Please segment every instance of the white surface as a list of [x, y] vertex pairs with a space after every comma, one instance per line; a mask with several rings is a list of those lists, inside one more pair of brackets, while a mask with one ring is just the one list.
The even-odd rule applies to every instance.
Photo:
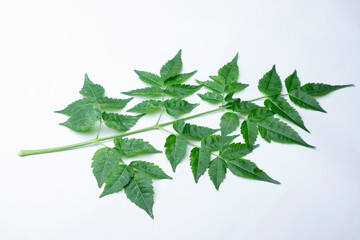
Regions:
[[[144, 239], [360, 239], [359, 136], [360, 32], [359, 1], [135, 1], [9, 1], [0, 0], [0, 50], [1, 112], [0, 223], [0, 239]], [[256, 88], [258, 79], [275, 63], [282, 80], [296, 68], [302, 82], [323, 82], [331, 84], [355, 83], [358, 87], [341, 90], [319, 100], [329, 114], [299, 110], [312, 134], [307, 134], [297, 128], [306, 141], [317, 146], [316, 151], [297, 146], [260, 142], [261, 147], [249, 157], [271, 176], [283, 183], [279, 186], [236, 178], [229, 173], [218, 193], [205, 174], [195, 185], [187, 159], [182, 163], [175, 174], [171, 173], [170, 166], [163, 155], [153, 155], [148, 159], [157, 163], [173, 177], [173, 181], [157, 181], [153, 220], [129, 201], [123, 193], [98, 199], [100, 193], [90, 169], [91, 157], [97, 146], [64, 152], [20, 158], [16, 154], [19, 149], [48, 147], [78, 142], [88, 139], [94, 135], [74, 133], [59, 125], [67, 117], [53, 113], [79, 97], [78, 92], [83, 84], [83, 76], [86, 71], [93, 81], [101, 84], [106, 88], [108, 96], [120, 97], [119, 92], [145, 86], [135, 76], [133, 69], [158, 71], [161, 65], [179, 50], [183, 49], [184, 71], [199, 70], [196, 79], [205, 80], [238, 52], [241, 80], [252, 85], [239, 96], [245, 99], [261, 96]], [[166, 135], [162, 133], [146, 133], [143, 138], [152, 141], [157, 148], [162, 148]], [[220, 115], [214, 115], [192, 121], [216, 126]], [[198, 97], [189, 99], [196, 103]], [[142, 127], [149, 124], [141, 121]]]

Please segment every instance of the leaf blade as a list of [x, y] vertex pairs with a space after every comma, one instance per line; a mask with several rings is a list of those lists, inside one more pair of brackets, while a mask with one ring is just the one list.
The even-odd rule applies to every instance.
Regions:
[[119, 151], [117, 149], [113, 148], [104, 147], [96, 151], [92, 159], [93, 161], [91, 166], [93, 169], [93, 173], [98, 183], [98, 187], [101, 187], [114, 168], [119, 162], [121, 160], [121, 156]]
[[199, 149], [198, 147], [194, 147], [191, 151], [190, 156], [190, 164], [193, 174], [195, 182], [198, 183], [199, 178], [204, 174], [209, 165], [210, 159], [210, 150], [205, 147], [203, 147]]
[[177, 135], [172, 134], [167, 137], [164, 147], [165, 147], [165, 154], [171, 165], [173, 172], [175, 172], [178, 165], [183, 159], [185, 157], [187, 145], [187, 141], [185, 137], [181, 135], [175, 136]]
[[102, 117], [106, 126], [110, 128], [115, 129], [119, 131], [127, 131], [133, 127], [138, 121], [138, 120], [145, 115], [141, 114], [136, 116], [119, 114], [115, 113], [109, 113], [103, 112]]
[[292, 102], [300, 107], [307, 109], [313, 110], [321, 112], [326, 113], [326, 112], [320, 105], [315, 98], [303, 91], [299, 89], [295, 89], [290, 92], [289, 97]]
[[153, 209], [154, 199], [154, 192], [151, 178], [147, 175], [143, 173], [136, 171], [133, 176], [129, 183], [125, 186], [124, 190], [126, 195], [128, 199], [140, 208], [146, 211], [149, 216], [153, 219], [154, 217], [152, 207]]
[[279, 76], [276, 72], [276, 69], [274, 64], [272, 68], [269, 72], [268, 72], [259, 80], [258, 87], [259, 91], [265, 94], [266, 95], [271, 96], [280, 94], [282, 89], [281, 81]]
[[144, 161], [133, 161], [128, 165], [131, 167], [145, 173], [151, 177], [155, 179], [172, 179], [172, 177], [168, 176], [160, 167], [152, 163]]
[[299, 135], [298, 133], [285, 123], [276, 118], [271, 117], [263, 120], [258, 123], [258, 129], [260, 134], [266, 141], [270, 142], [272, 141], [282, 143], [293, 143], [301, 145], [310, 148], [314, 148], [314, 146], [310, 145], [303, 140]]
[[223, 135], [227, 135], [234, 131], [239, 125], [240, 120], [238, 115], [234, 113], [230, 112], [226, 112], [228, 113], [223, 114], [220, 120], [220, 126], [221, 134]]
[[280, 184], [281, 183], [277, 181], [268, 176], [267, 174], [256, 166], [256, 164], [248, 160], [242, 159], [234, 159], [236, 160], [227, 161], [227, 165], [229, 169], [233, 174], [237, 176], [255, 180], [264, 181], [276, 184]]
[[210, 163], [208, 172], [209, 176], [215, 187], [218, 191], [221, 184], [224, 180], [226, 176], [226, 172], [227, 166], [226, 162], [221, 158], [219, 157], [215, 157]]
[[163, 65], [160, 71], [161, 79], [162, 77], [163, 81], [168, 79], [171, 77], [173, 77], [181, 72], [182, 66], [181, 54], [181, 50], [180, 49], [173, 59], [169, 60], [168, 62]]

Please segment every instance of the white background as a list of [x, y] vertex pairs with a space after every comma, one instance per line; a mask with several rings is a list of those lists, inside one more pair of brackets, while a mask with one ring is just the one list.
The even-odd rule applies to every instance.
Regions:
[[[1, 99], [0, 239], [169, 239], [360, 239], [359, 113], [360, 55], [360, 1], [354, 1], [179, 1], [30, 1], [0, 0], [0, 63]], [[100, 193], [90, 167], [92, 154], [97, 150], [97, 146], [63, 152], [19, 158], [16, 154], [19, 149], [43, 148], [79, 142], [94, 137], [94, 132], [83, 134], [73, 132], [57, 124], [66, 120], [64, 115], [53, 113], [80, 97], [78, 91], [82, 88], [84, 72], [87, 72], [92, 80], [104, 86], [109, 97], [121, 97], [120, 92], [146, 86], [136, 78], [133, 69], [157, 72], [165, 61], [173, 57], [179, 49], [183, 50], [184, 71], [199, 70], [196, 79], [205, 80], [239, 52], [240, 81], [251, 84], [249, 88], [238, 95], [245, 100], [261, 96], [256, 87], [258, 79], [275, 64], [282, 79], [297, 69], [301, 82], [323, 82], [331, 84], [357, 84], [355, 88], [344, 89], [318, 99], [328, 114], [298, 109], [312, 135], [295, 127], [306, 141], [317, 146], [316, 151], [293, 145], [269, 144], [260, 139], [261, 147], [248, 157], [271, 176], [280, 181], [281, 186], [237, 178], [230, 173], [217, 193], [206, 173], [195, 185], [187, 159], [178, 167], [176, 174], [171, 173], [170, 165], [161, 153], [143, 159], [155, 162], [175, 179], [155, 182], [154, 221], [121, 193], [99, 199]], [[163, 149], [166, 133], [152, 132], [140, 135], [151, 142], [156, 148]], [[221, 115], [213, 114], [191, 122], [216, 127]], [[149, 126], [156, 118], [152, 115], [149, 120], [141, 119], [138, 127]], [[194, 113], [212, 107], [205, 104], [195, 109]], [[195, 96], [188, 101], [200, 103], [199, 97]], [[105, 130], [101, 136], [113, 134], [112, 130]], [[133, 106], [136, 101], [132, 101], [128, 106]]]

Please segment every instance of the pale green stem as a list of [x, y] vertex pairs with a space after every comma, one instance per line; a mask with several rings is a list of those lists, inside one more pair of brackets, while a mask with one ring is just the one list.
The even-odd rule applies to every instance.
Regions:
[[100, 121], [98, 132], [95, 138], [96, 139], [98, 139], [100, 134], [101, 128], [103, 122], [101, 118]]
[[[93, 144], [97, 144], [100, 142], [112, 139], [119, 137], [123, 137], [143, 132], [154, 130], [165, 126], [170, 125], [177, 121], [177, 120], [172, 121], [140, 129], [119, 134], [106, 137], [99, 138], [86, 141], [74, 144], [57, 147], [51, 148], [42, 149], [28, 150], [20, 150], [18, 154], [20, 156], [25, 156], [38, 154], [55, 152], [68, 150], [84, 146]], [[186, 120], [194, 118], [214, 112], [222, 110], [222, 108], [218, 108], [212, 110], [200, 113], [183, 118], [178, 120]]]
[[[20, 150], [18, 154], [20, 156], [25, 156], [39, 154], [55, 152], [63, 151], [81, 147], [87, 145], [98, 144], [103, 141], [109, 140], [114, 138], [127, 136], [139, 133], [153, 130], [157, 129], [161, 127], [167, 126], [172, 124], [179, 120], [187, 120], [202, 116], [208, 114], [222, 110], [226, 110], [225, 109], [224, 107], [220, 107], [215, 109], [203, 112], [186, 117], [172, 121], [166, 122], [167, 123], [158, 124], [140, 129], [119, 134], [106, 137], [98, 138], [100, 131], [99, 129], [98, 136], [94, 139], [74, 144], [57, 147], [43, 149], [27, 150]], [[250, 101], [254, 101], [265, 98], [268, 96], [264, 96], [266, 97], [255, 98], [257, 99], [249, 100]], [[282, 94], [284, 95], [279, 95], [281, 96], [285, 96], [289, 94]], [[160, 119], [161, 115], [160, 114], [158, 121], [160, 121]]]

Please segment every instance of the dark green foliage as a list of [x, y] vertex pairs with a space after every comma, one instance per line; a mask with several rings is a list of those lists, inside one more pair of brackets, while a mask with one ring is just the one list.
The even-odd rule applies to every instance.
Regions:
[[[136, 103], [128, 111], [139, 115], [127, 115], [107, 111], [123, 109], [134, 98], [120, 99], [106, 97], [104, 88], [100, 85], [92, 82], [86, 73], [83, 86], [80, 92], [83, 98], [75, 101], [62, 110], [56, 112], [69, 116], [68, 120], [61, 124], [73, 130], [85, 131], [90, 129], [100, 120], [99, 131], [94, 139], [73, 146], [82, 146], [90, 144], [100, 144], [104, 146], [95, 152], [91, 166], [99, 188], [104, 187], [100, 197], [124, 191], [129, 200], [145, 211], [153, 219], [153, 211], [154, 197], [153, 180], [173, 179], [158, 166], [151, 162], [127, 159], [145, 154], [163, 153], [151, 144], [140, 138], [127, 138], [127, 136], [153, 130], [161, 130], [168, 133], [164, 145], [166, 157], [174, 173], [181, 161], [188, 161], [196, 184], [208, 170], [208, 176], [218, 191], [229, 171], [238, 177], [279, 184], [279, 182], [271, 178], [254, 163], [243, 158], [260, 146], [256, 142], [259, 134], [265, 141], [300, 145], [309, 148], [315, 148], [303, 140], [293, 127], [273, 116], [277, 115], [308, 132], [299, 113], [293, 106], [294, 104], [302, 108], [323, 112], [325, 111], [314, 97], [325, 95], [333, 91], [354, 85], [331, 85], [320, 83], [308, 83], [302, 86], [296, 70], [284, 80], [287, 94], [281, 94], [283, 86], [274, 66], [258, 81], [258, 90], [264, 94], [262, 97], [251, 100], [242, 100], [235, 96], [249, 85], [238, 82], [239, 76], [238, 55], [219, 69], [216, 75], [212, 75], [203, 81], [195, 80], [199, 85], [183, 84], [197, 72], [181, 73], [183, 65], [180, 51], [162, 66], [157, 74], [144, 71], [134, 70], [140, 80], [149, 86], [121, 93], [130, 96], [146, 98]], [[164, 123], [161, 118], [166, 113], [174, 118], [192, 111], [200, 104], [190, 103], [182, 98], [193, 95], [202, 88], [208, 89], [197, 94], [202, 100], [219, 106], [214, 109]], [[222, 115], [214, 115], [210, 120], [213, 126], [219, 124], [220, 129], [207, 128], [207, 121], [202, 121], [201, 126], [184, 122], [186, 120], [223, 110]], [[145, 114], [159, 112], [159, 116], [153, 124], [130, 131]], [[100, 131], [105, 126], [123, 132], [114, 136], [99, 138]], [[108, 147], [100, 142], [114, 138], [114, 147]], [[72, 147], [66, 146], [58, 149], [47, 149], [43, 152], [58, 151]], [[162, 134], [154, 133], [151, 138], [162, 138]], [[164, 128], [172, 124], [174, 132]], [[188, 155], [188, 144], [192, 149]], [[156, 162], [159, 155], [153, 155]], [[256, 100], [264, 100], [262, 105]], [[238, 139], [244, 142], [234, 142]], [[239, 135], [239, 124], [241, 136]]]
[[281, 93], [282, 87], [281, 81], [279, 76], [277, 73], [274, 65], [271, 70], [264, 75], [259, 81], [258, 86], [259, 91], [269, 96], [277, 95]]
[[68, 120], [60, 124], [69, 128], [76, 131], [85, 131], [93, 127], [97, 121], [101, 120], [102, 116], [102, 111], [106, 109], [123, 109], [132, 98], [126, 99], [117, 99], [105, 97], [104, 96], [105, 91], [103, 87], [97, 84], [94, 84], [89, 78], [87, 74], [85, 74], [85, 78], [83, 86], [80, 92], [85, 98], [76, 101], [70, 104], [64, 109], [56, 112], [64, 114], [70, 116]]

